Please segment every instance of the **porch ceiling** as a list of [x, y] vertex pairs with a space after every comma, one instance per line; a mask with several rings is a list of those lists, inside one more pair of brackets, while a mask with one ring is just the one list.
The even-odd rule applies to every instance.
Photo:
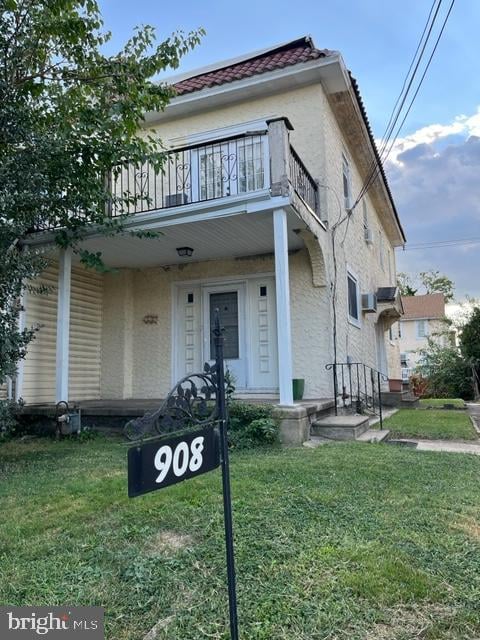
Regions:
[[[104, 262], [110, 267], [141, 268], [261, 254], [273, 252], [274, 247], [272, 214], [268, 212], [233, 215], [226, 217], [193, 222], [187, 222], [162, 228], [160, 237], [153, 239], [139, 239], [128, 234], [111, 237], [93, 237], [83, 242], [83, 247], [93, 252], [101, 251]], [[303, 229], [306, 225], [291, 211], [287, 216], [288, 224], [288, 240], [289, 250], [303, 247], [303, 242], [293, 229]], [[176, 247], [190, 246], [194, 250], [192, 257], [178, 257]]]

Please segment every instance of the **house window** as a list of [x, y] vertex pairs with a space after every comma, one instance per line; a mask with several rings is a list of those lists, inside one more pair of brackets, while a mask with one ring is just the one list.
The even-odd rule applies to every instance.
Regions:
[[367, 206], [365, 198], [364, 197], [362, 201], [363, 211], [363, 226], [365, 234], [365, 238], [366, 236], [366, 232], [367, 232], [369, 228], [368, 213]]
[[260, 286], [260, 296], [262, 297], [266, 297], [267, 295], [267, 287], [265, 286]]
[[379, 259], [381, 268], [384, 270], [385, 266], [385, 251], [384, 244], [383, 235], [381, 231], [379, 231]]
[[194, 302], [194, 294], [192, 293], [188, 293], [187, 296], [187, 303], [190, 304]]
[[348, 272], [347, 275], [348, 301], [348, 309], [349, 319], [355, 324], [359, 324], [359, 291], [358, 280], [352, 273]]
[[401, 353], [400, 355], [401, 365], [402, 367], [406, 367], [408, 366], [407, 355], [406, 353]]
[[400, 320], [398, 323], [398, 337], [401, 338], [402, 336], [402, 325]]
[[416, 330], [417, 338], [424, 338], [428, 336], [428, 321], [426, 320], [417, 320], [416, 323]]
[[351, 206], [351, 181], [350, 168], [348, 160], [344, 153], [342, 155], [343, 184], [344, 204], [346, 210], [349, 210]]
[[389, 340], [392, 341], [393, 341], [394, 338], [393, 333], [393, 329], [391, 325], [389, 328]]
[[198, 153], [200, 193], [200, 200], [207, 200], [242, 193], [250, 192], [264, 188], [265, 178], [264, 147], [263, 138], [258, 136], [236, 140], [217, 143], [200, 148]]

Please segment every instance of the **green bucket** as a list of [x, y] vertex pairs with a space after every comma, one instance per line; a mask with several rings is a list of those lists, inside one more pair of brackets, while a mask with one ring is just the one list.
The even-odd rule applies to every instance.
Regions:
[[292, 381], [293, 395], [293, 399], [294, 401], [298, 401], [303, 399], [305, 383], [305, 379], [293, 379]]

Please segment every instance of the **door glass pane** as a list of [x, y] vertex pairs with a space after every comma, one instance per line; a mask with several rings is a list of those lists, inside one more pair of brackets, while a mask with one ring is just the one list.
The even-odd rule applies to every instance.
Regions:
[[260, 139], [247, 139], [244, 141], [239, 141], [237, 147], [239, 174], [238, 191], [244, 193], [264, 188], [264, 158], [263, 141]]
[[225, 328], [224, 337], [224, 355], [225, 359], [239, 359], [239, 353], [238, 298], [238, 291], [225, 292], [210, 294], [210, 358], [212, 361], [215, 357], [215, 350], [214, 337], [212, 333], [215, 321], [215, 310], [219, 309], [221, 326]]

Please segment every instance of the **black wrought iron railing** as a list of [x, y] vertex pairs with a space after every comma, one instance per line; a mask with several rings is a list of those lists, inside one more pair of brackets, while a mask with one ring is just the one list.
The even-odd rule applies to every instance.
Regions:
[[297, 194], [314, 213], [317, 213], [319, 209], [318, 194], [318, 185], [312, 177], [294, 148], [290, 145], [290, 159], [289, 163], [290, 175], [290, 181], [294, 190]]
[[112, 204], [111, 216], [141, 213], [211, 200], [259, 190], [267, 188], [266, 179], [266, 134], [243, 136], [202, 145], [172, 151], [167, 154], [167, 159], [160, 171], [156, 171], [149, 161], [138, 166], [125, 165], [113, 172], [111, 178]]
[[[166, 155], [166, 159], [160, 169], [148, 160], [140, 164], [126, 163], [111, 170], [105, 178], [106, 188], [111, 197], [105, 206], [107, 215], [113, 217], [145, 213], [260, 191], [270, 188], [270, 159], [267, 132], [253, 133], [169, 151]], [[319, 211], [318, 186], [295, 150], [290, 145], [289, 170], [289, 180], [294, 191], [315, 214]], [[50, 221], [48, 225], [39, 220], [33, 231], [51, 231], [61, 226], [60, 219], [57, 226]], [[76, 211], [71, 217], [81, 220], [84, 214]]]
[[352, 363], [331, 363], [326, 365], [326, 370], [332, 370], [335, 406], [335, 416], [340, 408], [361, 414], [372, 414], [379, 417], [380, 429], [383, 429], [382, 388], [382, 383], [388, 381], [388, 377], [379, 371], [363, 363], [356, 362]]

